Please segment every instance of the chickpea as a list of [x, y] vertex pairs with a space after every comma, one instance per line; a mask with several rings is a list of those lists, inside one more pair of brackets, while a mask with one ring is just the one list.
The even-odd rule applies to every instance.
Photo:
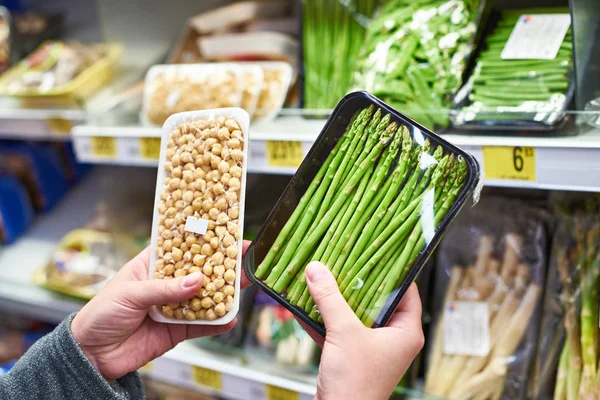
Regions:
[[[217, 143], [213, 145], [211, 151], [214, 155], [219, 156], [221, 155], [223, 148], [223, 146], [219, 143]], [[212, 167], [215, 168], [217, 167]]]
[[224, 265], [218, 264], [220, 265], [216, 265], [213, 269], [213, 273], [218, 277], [223, 277], [225, 272], [225, 268]]
[[205, 255], [197, 254], [193, 257], [192, 262], [195, 266], [202, 267], [204, 264], [206, 257]]
[[184, 171], [187, 170], [193, 171], [196, 167], [195, 167], [194, 163], [190, 162], [188, 163], [186, 163], [183, 168]]
[[[214, 231], [212, 230], [207, 230], [207, 231], [203, 237], [204, 240], [209, 241], [216, 236]], [[208, 219], [208, 218], [209, 217], [205, 218]]]
[[218, 166], [218, 171], [222, 174], [224, 174], [228, 172], [230, 168], [228, 163], [225, 161], [221, 161]]
[[171, 318], [174, 316], [174, 312], [172, 308], [167, 305], [163, 306], [162, 307], [162, 313], [167, 317]]
[[206, 319], [206, 310], [202, 309], [198, 311], [196, 311], [196, 315], [197, 319], [202, 319], [200, 320]]
[[174, 274], [175, 277], [182, 277], [187, 275], [187, 271], [182, 268], [183, 269], [177, 269]]
[[227, 247], [226, 251], [227, 257], [232, 258], [236, 258], [238, 251], [238, 249], [236, 245]]
[[240, 149], [232, 149], [230, 153], [231, 158], [236, 161], [241, 161], [243, 158], [243, 151]]
[[204, 297], [201, 301], [201, 307], [205, 309], [207, 309], [211, 308], [214, 304], [213, 300], [209, 297]]
[[192, 203], [194, 199], [194, 195], [192, 191], [186, 191], [183, 195], [183, 197], [182, 198], [185, 203], [190, 204]]
[[201, 254], [209, 257], [213, 255], [214, 253], [213, 247], [210, 247], [212, 246], [208, 244], [204, 244], [201, 249]]
[[[186, 243], [182, 243], [180, 247], [181, 251], [186, 252], [190, 249], [189, 248]], [[179, 227], [183, 228], [183, 226], [181, 226]]]
[[163, 271], [164, 275], [166, 275], [170, 276], [174, 274], [175, 270], [174, 265], [170, 264], [165, 267], [164, 267]]
[[217, 317], [217, 316], [214, 310], [210, 309], [208, 310], [206, 310], [206, 312], [205, 316], [206, 320], [211, 321], [215, 320]]
[[175, 318], [179, 320], [185, 319], [184, 318], [183, 310], [180, 308], [178, 308], [174, 310]]
[[186, 151], [182, 152], [180, 156], [183, 163], [188, 163], [193, 161], [193, 159], [191, 153], [186, 149]]
[[178, 236], [179, 237], [174, 237], [172, 241], [173, 247], [181, 247], [181, 246], [183, 242], [182, 238]]
[[211, 276], [213, 273], [213, 267], [209, 263], [205, 263], [203, 267], [203, 273], [208, 276]]
[[[222, 183], [221, 182], [217, 182], [214, 186], [213, 188], [213, 192], [217, 195], [220, 195], [224, 193], [224, 187]], [[231, 186], [231, 182], [230, 180], [230, 184]]]
[[239, 207], [235, 206], [236, 207], [231, 207], [227, 212], [229, 218], [234, 219], [238, 219], [239, 217]]
[[213, 237], [210, 241], [209, 246], [213, 249], [217, 249], [219, 246], [220, 245], [219, 240], [217, 237]]
[[221, 317], [225, 315], [227, 311], [226, 309], [226, 305], [224, 303], [220, 303], [215, 306], [214, 311], [215, 315]]
[[217, 136], [218, 134], [218, 139], [222, 141], [228, 140], [230, 137], [230, 133], [228, 128], [226, 127], [221, 127], [218, 131]]
[[196, 313], [192, 310], [187, 310], [185, 314], [186, 319], [190, 320], [191, 321], [195, 321], [196, 319]]
[[228, 270], [235, 269], [237, 263], [236, 259], [227, 257], [229, 258], [225, 258], [224, 265], [227, 271]]
[[205, 286], [206, 290], [210, 293], [212, 293], [216, 291], [216, 287], [214, 283], [215, 282], [210, 282]]
[[166, 212], [167, 208], [165, 203], [163, 202], [161, 202], [158, 207], [157, 209], [160, 214], [164, 214]]
[[196, 168], [193, 172], [193, 176], [194, 180], [204, 179], [206, 176], [206, 172], [205, 172], [200, 168]]
[[224, 299], [225, 298], [223, 293], [221, 292], [216, 292], [213, 296], [213, 301], [218, 304], [218, 303], [222, 303]]
[[155, 267], [158, 271], [159, 270], [163, 268], [164, 268], [165, 262], [164, 264], [164, 260], [160, 259], [157, 259], [155, 263]]
[[194, 198], [193, 202], [192, 203], [192, 207], [194, 211], [202, 211], [202, 204], [203, 202], [201, 198]]
[[240, 178], [234, 177], [229, 181], [229, 186], [230, 190], [236, 191], [240, 190], [241, 186], [241, 183], [239, 179]]
[[225, 280], [222, 278], [218, 278], [213, 281], [215, 282], [213, 282], [216, 288], [217, 289], [218, 289], [222, 288], [225, 284]]
[[215, 236], [221, 239], [227, 234], [227, 230], [225, 226], [217, 226], [215, 229]]
[[228, 223], [227, 226], [227, 228], [230, 234], [236, 237], [239, 231], [239, 228], [237, 224], [233, 223]]
[[229, 183], [231, 179], [231, 175], [228, 173], [224, 173], [221, 177], [220, 181], [225, 187], [225, 185], [229, 185]]
[[236, 165], [237, 166], [234, 166], [229, 169], [229, 173], [234, 177], [239, 178], [241, 178], [242, 174], [242, 168]]
[[235, 238], [231, 235], [232, 234], [227, 233], [222, 240], [222, 243], [225, 248], [227, 248], [234, 245], [236, 242]]
[[225, 197], [228, 202], [230, 205], [236, 203], [238, 199], [237, 193], [233, 191], [228, 191], [225, 193]]
[[178, 270], [183, 268], [184, 266], [184, 262], [182, 261], [178, 261], [180, 262], [175, 262], [174, 265], [175, 270]]
[[216, 221], [216, 223], [220, 225], [226, 225], [230, 220], [230, 218], [227, 213], [223, 212], [222, 212], [217, 216]]
[[235, 130], [231, 132], [231, 137], [236, 138], [242, 140], [243, 138], [243, 134], [241, 130]]
[[195, 311], [197, 311], [201, 309], [202, 307], [200, 299], [196, 298], [194, 298], [190, 303], [190, 308]]
[[199, 244], [195, 243], [191, 245], [190, 248], [191, 253], [194, 255], [200, 254], [201, 248], [201, 246]]
[[213, 220], [216, 220], [220, 213], [219, 209], [212, 207], [208, 212], [209, 218]]
[[222, 291], [225, 296], [233, 296], [235, 292], [235, 289], [233, 285], [232, 284], [228, 284], [223, 287]]
[[232, 269], [225, 271], [224, 276], [225, 281], [230, 284], [233, 284], [235, 280], [236, 276], [236, 274], [234, 270]]
[[171, 178], [169, 182], [169, 183], [168, 187], [173, 191], [179, 188], [180, 179], [178, 178]]
[[224, 260], [224, 254], [218, 251], [214, 253], [211, 258], [212, 262], [216, 265], [220, 265], [223, 264]]
[[[202, 209], [207, 212], [209, 212], [212, 208], [213, 210], [214, 203], [212, 199], [204, 199], [206, 200], [202, 201]], [[218, 210], [217, 211], [218, 213]]]
[[229, 147], [232, 149], [237, 149], [241, 148], [241, 144], [240, 140], [236, 138], [233, 138], [227, 141], [228, 148]]
[[179, 200], [175, 202], [175, 208], [179, 211], [183, 210], [186, 205], [185, 204], [183, 201], [184, 200]]

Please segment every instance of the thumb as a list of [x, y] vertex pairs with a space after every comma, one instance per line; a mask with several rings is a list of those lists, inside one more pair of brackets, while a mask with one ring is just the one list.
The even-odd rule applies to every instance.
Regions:
[[204, 275], [200, 272], [196, 272], [186, 276], [169, 280], [153, 279], [135, 282], [128, 282], [125, 290], [121, 293], [125, 299], [135, 304], [142, 309], [149, 308], [151, 306], [184, 301], [192, 297], [202, 286]]
[[329, 269], [321, 263], [313, 261], [307, 265], [306, 270], [307, 285], [311, 295], [323, 319], [327, 331], [343, 328], [344, 329], [353, 324], [360, 324], [360, 322], [353, 312], [340, 292], [335, 279]]

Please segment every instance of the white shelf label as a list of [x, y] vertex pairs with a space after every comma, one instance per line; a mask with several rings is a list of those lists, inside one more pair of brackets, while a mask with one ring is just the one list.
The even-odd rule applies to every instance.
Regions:
[[488, 354], [490, 349], [489, 314], [488, 304], [484, 302], [455, 301], [446, 306], [444, 314], [444, 353], [448, 354], [478, 356], [484, 356]]
[[501, 59], [540, 59], [551, 60], [556, 58], [561, 45], [571, 24], [571, 19], [569, 14], [526, 14], [520, 16], [501, 54]]

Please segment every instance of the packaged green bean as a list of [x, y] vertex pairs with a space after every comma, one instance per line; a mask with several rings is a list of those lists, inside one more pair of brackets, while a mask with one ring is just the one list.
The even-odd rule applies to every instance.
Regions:
[[366, 37], [362, 45], [356, 70], [353, 77], [354, 89], [368, 91], [415, 119], [428, 128], [449, 126], [449, 112], [452, 105], [452, 99], [462, 84], [462, 77], [475, 44], [478, 24], [484, 14], [485, 1], [475, 0], [392, 0], [385, 3], [377, 12], [366, 28]]
[[456, 112], [452, 114], [452, 123], [455, 127], [478, 129], [513, 129], [526, 128], [530, 130], [553, 130], [559, 128], [565, 122], [566, 110], [573, 96], [573, 65], [571, 19], [568, 9], [559, 8], [549, 9], [509, 10], [502, 11], [496, 19], [495, 26], [485, 40], [485, 44], [477, 57], [477, 61], [466, 84], [461, 88], [454, 101]]
[[326, 333], [319, 312], [308, 291], [304, 271], [309, 261], [318, 260], [330, 268], [345, 299], [366, 326], [375, 327], [386, 325], [401, 299], [435, 248], [447, 227], [462, 207], [477, 190], [480, 180], [478, 164], [472, 156], [450, 144], [373, 96], [364, 92], [356, 92], [348, 95], [339, 103], [310, 151], [245, 255], [245, 269], [247, 277], [320, 334]]

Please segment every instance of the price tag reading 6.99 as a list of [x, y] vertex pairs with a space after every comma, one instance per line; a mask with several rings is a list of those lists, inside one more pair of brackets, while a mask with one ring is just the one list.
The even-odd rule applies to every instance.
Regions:
[[487, 179], [510, 180], [536, 181], [536, 157], [535, 148], [530, 147], [488, 146], [483, 146], [484, 171]]

